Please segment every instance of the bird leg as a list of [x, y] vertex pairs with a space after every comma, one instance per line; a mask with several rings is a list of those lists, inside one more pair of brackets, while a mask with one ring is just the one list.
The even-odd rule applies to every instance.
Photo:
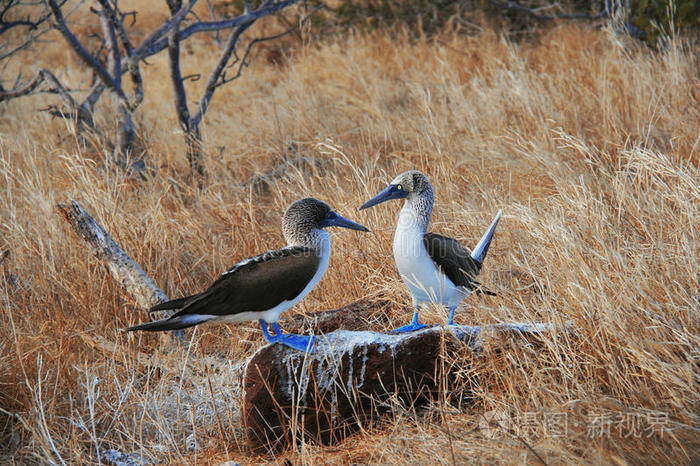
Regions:
[[454, 315], [456, 308], [457, 307], [450, 307], [449, 312], [450, 310], [450, 317], [449, 315], [448, 325], [454, 325], [453, 323]]
[[395, 330], [397, 332], [409, 332], [421, 329], [427, 326], [418, 322], [418, 312], [420, 308], [416, 307], [411, 323], [407, 325], [400, 327]]
[[280, 343], [299, 351], [313, 353], [313, 348], [315, 337], [290, 334], [283, 334], [277, 323], [275, 322], [269, 324], [275, 335], [270, 334], [267, 327], [267, 323], [261, 319], [259, 322], [265, 338], [268, 343]]
[[266, 322], [260, 318], [259, 323], [260, 324], [265, 340], [269, 343], [273, 343], [277, 341], [269, 334]]

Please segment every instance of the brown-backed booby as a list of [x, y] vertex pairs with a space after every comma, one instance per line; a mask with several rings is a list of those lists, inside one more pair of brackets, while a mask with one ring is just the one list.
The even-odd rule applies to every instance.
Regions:
[[[150, 311], [180, 309], [177, 313], [168, 318], [131, 327], [126, 330], [159, 331], [181, 329], [204, 323], [234, 323], [258, 320], [267, 341], [271, 343], [278, 342], [301, 351], [312, 351], [314, 337], [288, 334], [282, 334], [277, 322], [281, 313], [298, 303], [317, 285], [327, 269], [330, 253], [330, 235], [323, 229], [332, 225], [365, 232], [369, 231], [366, 227], [344, 218], [336, 213], [324, 202], [311, 198], [294, 201], [283, 215], [282, 226], [287, 246], [281, 249], [269, 251], [238, 263], [224, 273], [206, 290], [197, 294], [162, 303], [152, 307]], [[274, 335], [269, 334], [267, 324], [271, 325]]]
[[501, 209], [471, 254], [455, 240], [441, 235], [427, 232], [434, 202], [432, 187], [424, 174], [412, 169], [396, 177], [384, 190], [361, 206], [361, 210], [391, 199], [405, 199], [404, 205], [400, 213], [394, 238], [393, 253], [398, 271], [411, 294], [415, 311], [411, 323], [396, 330], [400, 331], [413, 331], [426, 326], [418, 323], [418, 312], [424, 303], [438, 303], [449, 308], [450, 314], [448, 324], [453, 325], [454, 312], [460, 301], [475, 291], [493, 295], [493, 293], [482, 288], [476, 278], [480, 271], [495, 229], [502, 213]]

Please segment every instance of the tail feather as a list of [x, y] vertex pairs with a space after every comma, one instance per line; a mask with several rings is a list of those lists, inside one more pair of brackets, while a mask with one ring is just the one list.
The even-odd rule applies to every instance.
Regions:
[[126, 332], [137, 331], [162, 331], [183, 329], [194, 326], [207, 321], [212, 320], [216, 316], [208, 315], [190, 314], [188, 315], [176, 315], [170, 318], [145, 323], [130, 327], [125, 330]]
[[502, 209], [500, 209], [491, 224], [487, 231], [483, 236], [471, 253], [471, 257], [475, 260], [481, 264], [483, 261], [487, 253], [494, 233], [497, 225], [501, 217], [502, 213]]
[[182, 308], [185, 304], [193, 296], [188, 296], [180, 298], [160, 303], [150, 308], [148, 312], [152, 312], [164, 310], [169, 310], [178, 309]]

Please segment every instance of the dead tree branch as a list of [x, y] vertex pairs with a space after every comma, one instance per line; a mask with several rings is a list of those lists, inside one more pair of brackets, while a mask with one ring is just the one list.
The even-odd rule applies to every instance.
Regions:
[[[237, 64], [239, 65], [234, 75], [227, 77], [225, 71], [221, 74], [220, 78], [214, 87], [219, 87], [237, 79], [241, 76], [243, 68], [248, 64], [247, 60], [254, 46], [259, 43], [275, 40], [282, 37], [290, 34], [299, 28], [298, 24], [283, 32], [272, 36], [257, 38], [251, 41], [250, 41], [242, 58], [236, 56], [236, 60], [230, 66]], [[299, 23], [305, 22], [308, 17], [303, 20]]]
[[[301, 0], [285, 0], [281, 1], [269, 0], [264, 0], [255, 10], [247, 11], [243, 14], [234, 18], [215, 21], [198, 21], [183, 28], [179, 31], [179, 38], [182, 42], [194, 34], [202, 32], [214, 32], [232, 29], [251, 21], [255, 22], [259, 19], [279, 12], [299, 2]], [[180, 8], [154, 32], [145, 39], [135, 52], [135, 56], [141, 59], [149, 57], [158, 53], [168, 47], [168, 33], [175, 24], [183, 21], [197, 0], [193, 0]]]
[[[18, 52], [29, 47], [41, 36], [52, 29], [49, 21], [51, 14], [47, 9], [28, 8], [35, 7], [35, 2], [31, 2], [27, 0], [6, 0], [0, 8], [0, 36], [18, 27], [23, 27], [27, 28], [27, 34], [18, 42], [0, 40], [0, 61], [4, 60]], [[27, 11], [39, 11], [33, 18]], [[58, 3], [61, 5], [65, 4], [67, 0], [62, 0]]]
[[[132, 16], [135, 23], [136, 17], [136, 12], [122, 13], [115, 4], [115, 13], [112, 17], [112, 23], [118, 35], [127, 59], [127, 66], [134, 89], [134, 98], [131, 102], [130, 107], [132, 111], [138, 107], [144, 98], [143, 83], [140, 71], [140, 60], [134, 57], [134, 47], [125, 30], [124, 23], [127, 16]], [[115, 18], [118, 14], [119, 18]]]
[[[192, 173], [201, 179], [205, 174], [201, 151], [201, 135], [199, 129], [199, 125], [194, 123], [191, 117], [187, 103], [187, 98], [184, 84], [185, 80], [182, 75], [180, 64], [180, 29], [181, 21], [177, 21], [168, 34], [168, 48], [170, 76], [174, 91], [174, 97], [176, 114], [181, 128], [185, 136], [187, 147], [187, 157], [190, 167]], [[181, 9], [181, 0], [168, 0], [168, 5], [172, 13], [174, 14]]]
[[45, 81], [44, 70], [40, 70], [31, 80], [24, 84], [19, 83], [9, 90], [4, 90], [0, 89], [0, 102], [14, 98], [28, 95], [34, 93], [37, 88]]
[[[75, 232], [89, 247], [94, 255], [105, 264], [114, 279], [124, 287], [127, 292], [136, 302], [137, 306], [146, 310], [157, 304], [168, 300], [167, 296], [136, 262], [131, 259], [110, 236], [76, 201], [72, 200], [67, 204], [58, 204], [57, 208], [59, 213], [70, 225]], [[177, 331], [172, 333], [179, 339], [183, 338], [183, 331]]]
[[108, 60], [109, 74], [114, 81], [114, 85], [117, 91], [110, 87], [116, 97], [114, 104], [118, 110], [117, 137], [116, 146], [122, 155], [125, 155], [132, 150], [134, 135], [134, 130], [130, 104], [129, 100], [124, 93], [122, 89], [121, 71], [122, 65], [121, 54], [117, 40], [117, 22], [116, 13], [107, 0], [97, 0], [101, 7], [99, 11], [100, 22], [103, 32], [107, 50]]
[[[55, 0], [46, 0], [53, 15], [55, 25], [70, 47], [95, 74], [104, 86], [111, 91], [117, 115], [117, 133], [115, 149], [119, 155], [125, 156], [132, 151], [134, 135], [134, 129], [129, 100], [123, 90], [121, 79], [122, 60], [120, 51], [117, 41], [117, 35], [114, 24], [117, 20], [115, 12], [107, 0], [98, 0], [100, 7], [98, 12], [106, 46], [108, 58], [108, 70], [97, 58], [87, 51], [70, 29], [66, 22], [59, 3]], [[102, 91], [95, 88], [91, 93], [90, 97], [96, 100], [100, 96]], [[84, 110], [89, 109], [92, 105], [80, 106]]]
[[120, 99], [127, 100], [125, 95], [122, 90], [120, 80], [115, 82], [115, 79], [99, 61], [83, 47], [83, 46], [67, 25], [59, 4], [56, 0], [48, 0], [48, 4], [54, 16], [55, 25], [73, 51], [80, 57], [83, 62], [93, 70], [108, 89], [116, 94]]
[[[195, 23], [188, 26], [181, 26], [184, 17], [174, 24], [167, 37], [171, 81], [173, 85], [175, 100], [175, 110], [187, 144], [187, 157], [192, 173], [200, 179], [205, 175], [200, 125], [207, 111], [217, 88], [239, 77], [254, 45], [265, 40], [272, 40], [283, 36], [296, 29], [296, 25], [281, 34], [265, 38], [260, 38], [250, 41], [242, 59], [236, 55], [236, 49], [244, 33], [252, 27], [257, 20], [272, 14], [298, 2], [298, 0], [287, 0], [283, 1], [265, 0], [255, 9], [250, 11], [250, 6], [247, 2], [245, 12], [236, 18], [209, 22], [199, 20]], [[216, 64], [209, 75], [202, 95], [193, 114], [188, 107], [186, 89], [180, 67], [180, 42], [193, 33], [204, 31], [217, 31], [230, 28], [229, 36]], [[167, 0], [172, 16], [176, 17], [183, 8], [180, 0]], [[232, 56], [236, 56], [233, 64], [239, 63], [237, 73], [231, 77], [226, 76], [225, 71], [230, 65]], [[151, 51], [160, 47], [161, 39], [155, 36], [149, 40]]]
[[[47, 69], [41, 68], [33, 78], [24, 84], [19, 83], [10, 90], [0, 90], [0, 102], [28, 95], [39, 92], [46, 92], [56, 94], [62, 97], [67, 106], [68, 110], [62, 110], [54, 105], [50, 105], [46, 108], [53, 116], [75, 120], [80, 131], [84, 129], [100, 132], [95, 126], [92, 117], [92, 108], [98, 94], [95, 93], [96, 89], [89, 94], [85, 102], [79, 105], [72, 95], [71, 91], [65, 87], [55, 75]], [[49, 87], [44, 91], [38, 91], [44, 82]]]
[[241, 36], [253, 23], [252, 22], [242, 24], [234, 29], [230, 34], [223, 51], [217, 63], [209, 76], [202, 96], [199, 102], [197, 112], [192, 120], [194, 124], [199, 125], [208, 108], [216, 88], [220, 86], [220, 80]]

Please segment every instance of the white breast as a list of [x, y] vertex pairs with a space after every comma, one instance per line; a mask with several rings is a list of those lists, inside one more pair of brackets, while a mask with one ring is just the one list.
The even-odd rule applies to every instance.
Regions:
[[415, 216], [410, 209], [405, 206], [400, 215], [394, 238], [393, 251], [397, 268], [404, 282], [412, 295], [414, 306], [429, 303], [438, 303], [449, 307], [456, 306], [461, 298], [458, 290], [446, 276], [440, 272], [428, 254], [424, 244], [424, 227], [414, 218]]

